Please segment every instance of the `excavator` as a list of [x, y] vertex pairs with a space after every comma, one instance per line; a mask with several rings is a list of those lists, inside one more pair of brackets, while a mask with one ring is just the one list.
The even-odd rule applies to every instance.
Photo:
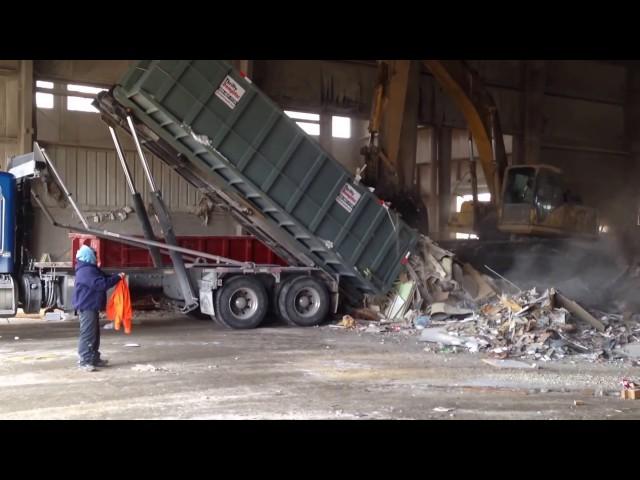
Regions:
[[[508, 165], [507, 157], [497, 108], [492, 96], [477, 72], [462, 60], [424, 60], [420, 62], [407, 60], [380, 60], [378, 64], [378, 74], [369, 123], [369, 142], [362, 150], [368, 175], [365, 179], [375, 185], [379, 194], [396, 200], [395, 208], [407, 217], [407, 221], [423, 233], [428, 233], [426, 207], [413, 187], [403, 179], [401, 161], [401, 140], [408, 131], [417, 129], [417, 125], [404, 124], [403, 116], [406, 109], [411, 108], [410, 95], [410, 78], [422, 62], [466, 118], [470, 136], [477, 146], [477, 156], [485, 177], [490, 195], [490, 202], [479, 202], [474, 156], [471, 150], [470, 173], [474, 200], [462, 204], [461, 212], [454, 213], [448, 223], [452, 231], [474, 234], [484, 240], [515, 239], [522, 237], [547, 238], [596, 238], [598, 234], [597, 213], [595, 209], [582, 205], [580, 200], [564, 187], [561, 170], [551, 165]], [[413, 211], [408, 205], [414, 205]]]

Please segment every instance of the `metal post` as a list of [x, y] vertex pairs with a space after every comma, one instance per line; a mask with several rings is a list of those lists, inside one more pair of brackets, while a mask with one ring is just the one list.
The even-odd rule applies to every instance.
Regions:
[[[123, 150], [116, 133], [112, 126], [108, 126], [109, 130], [129, 188], [133, 199], [135, 210], [143, 230], [144, 237], [149, 240], [155, 241], [156, 239], [143, 201], [141, 195], [137, 192], [130, 173], [124, 154]], [[162, 267], [162, 258], [160, 252], [156, 246], [149, 246], [148, 248], [154, 267]]]
[[127, 115], [127, 121], [132, 136], [134, 140], [135, 145], [146, 176], [152, 192], [156, 192], [157, 188], [154, 180], [143, 152], [131, 117]]
[[[491, 145], [492, 143], [492, 157], [494, 168], [494, 189], [496, 198], [492, 200], [496, 206], [501, 206], [501, 196], [502, 194], [500, 180], [500, 173], [498, 168], [497, 159], [496, 147], [495, 128], [495, 116], [493, 107], [490, 111]], [[491, 180], [487, 179], [487, 183]]]
[[[145, 157], [136, 131], [131, 117], [127, 115], [127, 122], [149, 184], [152, 192], [152, 202], [158, 222], [164, 235], [165, 240], [168, 245], [178, 246], [177, 240], [173, 230], [173, 226], [169, 212], [162, 198], [161, 192], [158, 190]], [[185, 303], [183, 311], [188, 312], [197, 308], [199, 300], [195, 295], [190, 279], [182, 258], [177, 252], [172, 250], [170, 256]]]
[[472, 189], [473, 215], [474, 215], [473, 222], [473, 230], [478, 234], [479, 209], [478, 198], [478, 188], [477, 177], [476, 162], [473, 149], [473, 138], [471, 133], [469, 133], [469, 143], [470, 165], [469, 163], [471, 182]]
[[112, 126], [108, 126], [112, 139], [126, 179], [129, 188], [132, 195], [136, 193], [136, 190], [132, 180], [131, 174], [125, 159], [123, 151], [116, 133]]
[[67, 188], [49, 157], [45, 150], [46, 149], [41, 148], [41, 152], [43, 157], [47, 163], [49, 168], [54, 175], [58, 184], [62, 189], [68, 199], [74, 210], [80, 219], [85, 228], [89, 228], [89, 225], [79, 208], [72, 197], [72, 195]]

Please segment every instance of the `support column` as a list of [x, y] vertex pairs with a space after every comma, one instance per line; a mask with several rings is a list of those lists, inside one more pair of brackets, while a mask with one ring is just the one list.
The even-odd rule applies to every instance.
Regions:
[[627, 73], [627, 100], [625, 103], [625, 131], [628, 148], [632, 156], [634, 165], [640, 163], [640, 73], [634, 67], [629, 67]]
[[524, 142], [521, 134], [516, 134], [518, 135], [513, 135], [512, 140], [512, 144], [511, 165], [519, 165], [524, 164]]
[[331, 114], [325, 113], [320, 113], [320, 128], [319, 143], [325, 150], [332, 151], [331, 145], [332, 141], [332, 118]]
[[398, 155], [398, 165], [400, 186], [402, 190], [410, 192], [414, 190], [415, 186], [416, 157], [417, 145], [417, 134], [419, 107], [419, 90], [420, 70], [418, 62], [413, 61], [410, 65], [408, 76], [408, 81], [405, 104], [402, 133], [400, 139], [400, 143]]
[[253, 60], [232, 60], [232, 66], [236, 69], [242, 72], [251, 78], [253, 73]]
[[452, 157], [452, 129], [449, 127], [439, 127], [436, 132], [437, 152], [436, 162], [438, 167], [438, 208], [439, 212], [438, 217], [438, 221], [439, 239], [446, 239], [450, 238], [450, 233], [448, 224], [451, 214], [451, 208], [453, 203], [451, 183]]
[[20, 92], [20, 127], [18, 142], [19, 153], [26, 153], [32, 151], [33, 145], [34, 126], [33, 105], [35, 96], [34, 91], [33, 60], [20, 60], [20, 67], [19, 86]]
[[6, 168], [6, 161], [8, 157], [32, 151], [32, 143], [34, 131], [33, 105], [34, 101], [33, 60], [0, 60], [0, 87], [3, 93], [0, 102], [0, 117], [5, 120], [0, 127], [0, 170]]
[[430, 134], [430, 177], [429, 182], [430, 180], [429, 200], [428, 205], [432, 228], [433, 232], [436, 237], [440, 229], [440, 214], [438, 190], [439, 174], [439, 165], [437, 151], [439, 129], [436, 127], [432, 127]]
[[[627, 147], [630, 153], [629, 164], [629, 179], [640, 178], [640, 71], [633, 67], [627, 67], [627, 96], [625, 104], [625, 134], [627, 142]], [[636, 188], [631, 187], [629, 193], [629, 205], [628, 214], [625, 218], [617, 219], [623, 223], [622, 228], [621, 243], [624, 254], [629, 258], [640, 255], [640, 194]], [[638, 182], [630, 181], [629, 185], [634, 185]]]
[[523, 157], [522, 159], [525, 164], [534, 164], [541, 163], [541, 147], [544, 122], [543, 109], [545, 84], [546, 84], [546, 61], [523, 61], [523, 93], [524, 97], [523, 120]]

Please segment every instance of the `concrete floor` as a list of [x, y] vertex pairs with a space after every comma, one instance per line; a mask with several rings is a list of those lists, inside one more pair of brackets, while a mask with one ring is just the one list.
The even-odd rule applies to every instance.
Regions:
[[[0, 323], [0, 419], [623, 419], [640, 418], [640, 401], [620, 400], [617, 396], [621, 377], [640, 378], [640, 368], [631, 366], [563, 362], [542, 364], [539, 370], [502, 370], [482, 363], [483, 354], [437, 354], [425, 352], [415, 337], [399, 334], [356, 333], [327, 327], [302, 329], [274, 326], [248, 331], [226, 331], [207, 321], [199, 321], [176, 315], [146, 314], [130, 336], [110, 330], [102, 330], [102, 353], [113, 365], [92, 374], [75, 370], [77, 323], [12, 320], [10, 324]], [[126, 343], [137, 343], [140, 347], [126, 347]], [[451, 410], [442, 412], [434, 411], [438, 407]]]

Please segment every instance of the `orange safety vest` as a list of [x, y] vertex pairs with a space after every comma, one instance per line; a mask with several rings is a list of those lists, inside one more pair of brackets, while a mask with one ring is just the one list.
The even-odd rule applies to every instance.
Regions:
[[129, 289], [126, 280], [121, 279], [116, 286], [115, 289], [108, 302], [106, 310], [106, 315], [109, 320], [114, 321], [114, 330], [119, 330], [122, 323], [126, 334], [131, 334], [132, 318], [132, 308]]

